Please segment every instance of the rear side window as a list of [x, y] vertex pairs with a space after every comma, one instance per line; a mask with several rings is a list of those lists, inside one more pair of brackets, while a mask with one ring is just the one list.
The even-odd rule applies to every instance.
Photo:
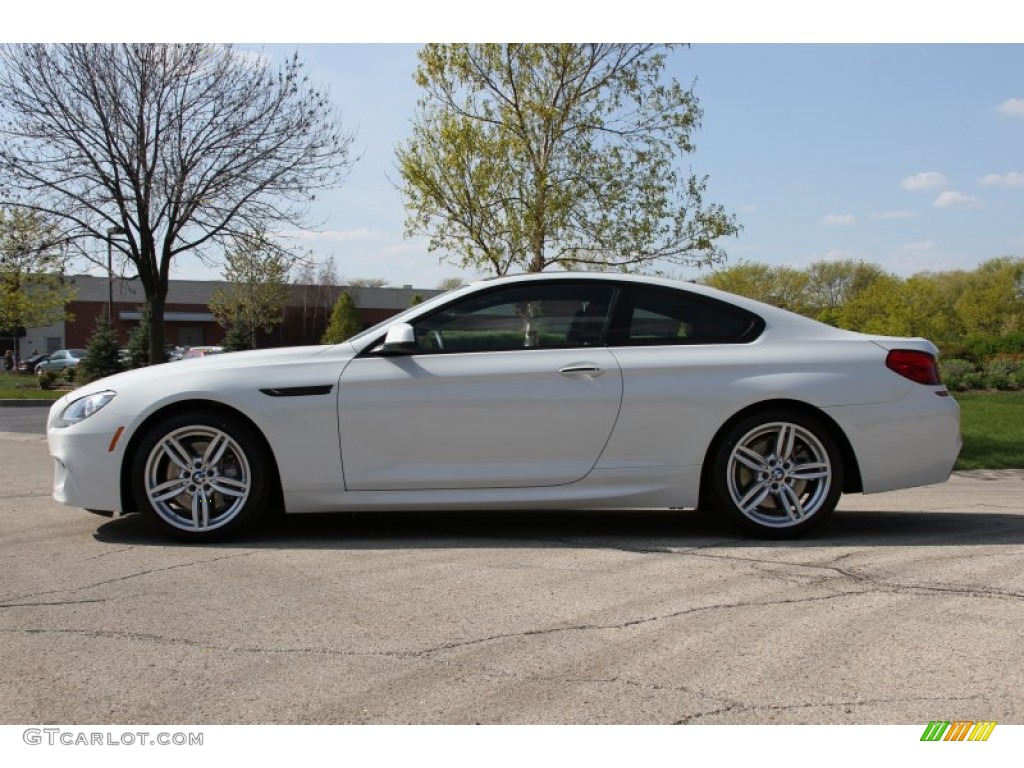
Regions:
[[686, 292], [667, 289], [633, 288], [627, 301], [622, 302], [614, 320], [610, 340], [610, 344], [635, 346], [683, 344], [743, 343], [751, 341], [761, 333], [765, 324], [759, 317], [742, 309], [711, 299]]

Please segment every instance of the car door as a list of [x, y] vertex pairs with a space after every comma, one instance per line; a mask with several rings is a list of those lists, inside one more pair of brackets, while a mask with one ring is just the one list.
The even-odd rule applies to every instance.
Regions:
[[346, 488], [350, 490], [460, 489], [547, 486], [571, 483], [585, 477], [595, 465], [616, 423], [622, 396], [622, 376], [614, 356], [600, 344], [616, 289], [608, 283], [563, 281], [512, 285], [464, 297], [413, 323], [417, 345], [410, 355], [392, 356], [370, 351], [348, 364], [339, 385], [339, 423]]

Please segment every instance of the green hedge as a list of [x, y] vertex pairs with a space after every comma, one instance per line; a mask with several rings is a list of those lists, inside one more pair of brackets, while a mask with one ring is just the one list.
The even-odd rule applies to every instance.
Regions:
[[960, 392], [978, 390], [992, 390], [1011, 391], [1024, 390], [1024, 355], [998, 355], [977, 363], [967, 359], [940, 359], [940, 370], [943, 381], [950, 390]]

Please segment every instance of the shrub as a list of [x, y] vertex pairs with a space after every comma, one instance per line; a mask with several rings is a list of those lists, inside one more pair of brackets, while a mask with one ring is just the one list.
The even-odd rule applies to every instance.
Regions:
[[998, 356], [985, 361], [983, 371], [987, 387], [1000, 390], [1010, 390], [1019, 388], [1017, 375], [1024, 366], [1019, 358], [1012, 356]]
[[961, 380], [962, 384], [962, 391], [980, 390], [985, 388], [987, 383], [983, 373], [979, 371], [973, 371], [964, 374]]
[[73, 385], [75, 383], [77, 376], [77, 367], [69, 366], [63, 370], [63, 377], [66, 382]]
[[942, 380], [948, 388], [953, 391], [966, 391], [967, 388], [964, 382], [964, 377], [968, 374], [975, 373], [977, 369], [976, 365], [968, 360], [958, 359], [940, 359], [939, 366]]
[[58, 376], [58, 372], [51, 370], [46, 370], [39, 375], [38, 380], [40, 389], [45, 390], [51, 390], [55, 389]]

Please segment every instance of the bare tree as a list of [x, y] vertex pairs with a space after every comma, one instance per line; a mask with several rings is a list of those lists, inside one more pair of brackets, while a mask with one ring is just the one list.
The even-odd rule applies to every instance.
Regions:
[[0, 53], [0, 99], [7, 115], [0, 123], [0, 204], [18, 205], [58, 217], [68, 236], [108, 241], [136, 271], [151, 310], [150, 357], [163, 360], [163, 317], [172, 260], [184, 253], [193, 253], [209, 261], [230, 237], [279, 224], [300, 225], [316, 191], [338, 184], [353, 161], [349, 153], [352, 135], [345, 133], [327, 94], [310, 83], [296, 54], [275, 71], [263, 60], [222, 46], [130, 44], [118, 45], [5, 45]]

